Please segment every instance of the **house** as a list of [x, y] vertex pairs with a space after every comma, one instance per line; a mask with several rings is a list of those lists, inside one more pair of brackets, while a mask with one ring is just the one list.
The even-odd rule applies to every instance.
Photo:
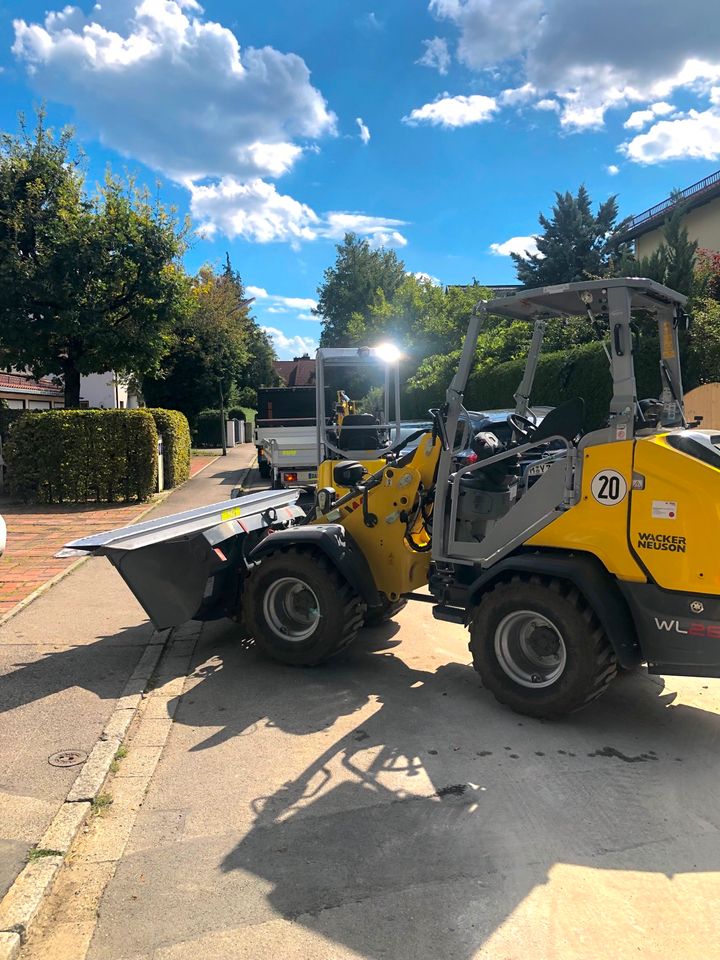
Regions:
[[663, 225], [668, 216], [679, 203], [684, 207], [683, 224], [687, 229], [689, 239], [697, 241], [699, 248], [720, 252], [720, 174], [719, 170], [634, 217], [617, 236], [622, 242], [635, 241], [635, 255], [639, 259], [651, 255], [663, 241]]
[[275, 371], [287, 387], [304, 386], [313, 386], [315, 382], [315, 360], [306, 353], [300, 357], [296, 357], [292, 360], [275, 360], [272, 365]]
[[64, 392], [62, 386], [58, 386], [55, 380], [49, 377], [34, 379], [30, 374], [20, 373], [0, 373], [0, 399], [9, 409], [46, 410], [64, 407]]
[[[11, 409], [42, 410], [64, 408], [64, 390], [58, 379], [51, 377], [33, 378], [29, 372], [14, 371], [10, 373], [0, 373], [0, 399]], [[81, 379], [80, 392], [80, 406], [87, 408], [133, 408], [138, 406], [138, 399], [130, 389], [126, 380], [111, 372], [100, 374], [83, 375]]]

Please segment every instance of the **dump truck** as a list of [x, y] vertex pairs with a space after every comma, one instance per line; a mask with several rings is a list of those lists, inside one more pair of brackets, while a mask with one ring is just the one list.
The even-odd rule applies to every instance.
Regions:
[[[634, 277], [550, 285], [478, 304], [470, 317], [460, 360], [441, 407], [431, 410], [432, 429], [375, 447], [375, 423], [362, 423], [363, 441], [343, 443], [319, 427], [320, 460], [314, 506], [306, 513], [298, 507], [295, 491], [269, 492], [75, 541], [70, 547], [108, 556], [158, 627], [170, 627], [189, 618], [233, 617], [262, 653], [283, 663], [308, 666], [324, 663], [356, 639], [363, 624], [393, 617], [405, 602], [428, 602], [435, 617], [469, 630], [469, 651], [484, 688], [514, 711], [551, 719], [581, 708], [604, 692], [620, 670], [646, 665], [650, 673], [720, 677], [720, 571], [713, 542], [720, 529], [720, 435], [685, 419], [678, 332], [686, 321], [684, 296], [654, 281]], [[537, 422], [532, 409], [533, 386], [547, 317], [586, 316], [606, 348], [611, 395], [605, 423], [586, 427], [584, 398], [572, 397]], [[514, 410], [508, 414], [510, 440], [480, 431], [472, 438], [475, 462], [457, 459], [468, 442], [464, 397], [483, 323], [490, 313], [533, 325], [533, 334]], [[637, 397], [635, 354], [657, 346], [658, 388], [656, 397]], [[548, 465], [532, 485], [519, 483], [519, 464], [530, 452]], [[634, 315], [656, 324], [657, 340], [633, 335]]]

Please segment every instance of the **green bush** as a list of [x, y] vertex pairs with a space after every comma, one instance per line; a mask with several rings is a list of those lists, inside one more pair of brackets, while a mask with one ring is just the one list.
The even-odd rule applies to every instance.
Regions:
[[23, 410], [6, 408], [0, 405], [0, 438], [4, 444], [7, 441], [11, 427], [19, 419], [24, 416], [27, 411]]
[[163, 462], [165, 487], [175, 487], [189, 479], [190, 465], [190, 452], [191, 444], [189, 424], [185, 415], [178, 411], [159, 408], [147, 408], [148, 412], [153, 416], [158, 434], [163, 436]]
[[205, 447], [218, 448], [222, 446], [222, 438], [220, 424], [220, 415], [218, 410], [206, 410], [200, 412], [195, 419], [192, 434], [194, 447]]
[[156, 489], [158, 435], [152, 415], [145, 410], [58, 410], [39, 413], [29, 413], [15, 423], [5, 450], [8, 472], [7, 479], [10, 492], [27, 500], [42, 502], [67, 502], [147, 500]]

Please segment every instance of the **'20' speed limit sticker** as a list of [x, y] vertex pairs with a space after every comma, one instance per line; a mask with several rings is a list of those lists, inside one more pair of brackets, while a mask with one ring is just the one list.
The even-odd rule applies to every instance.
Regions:
[[607, 469], [596, 474], [593, 478], [591, 484], [591, 492], [594, 499], [602, 505], [614, 505], [623, 501], [627, 493], [627, 484], [623, 475], [615, 470]]

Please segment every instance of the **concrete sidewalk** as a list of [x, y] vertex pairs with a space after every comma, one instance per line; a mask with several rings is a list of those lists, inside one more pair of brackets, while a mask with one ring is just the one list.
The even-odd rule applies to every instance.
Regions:
[[[6, 623], [0, 630], [0, 898], [5, 893], [66, 796], [82, 766], [65, 768], [50, 766], [47, 757], [59, 751], [76, 750], [89, 754], [112, 712], [119, 695], [134, 670], [153, 632], [151, 624], [116, 572], [104, 558], [90, 559]], [[232, 450], [172, 494], [149, 515], [156, 517], [229, 498], [231, 487], [240, 481], [255, 452], [250, 444]]]

